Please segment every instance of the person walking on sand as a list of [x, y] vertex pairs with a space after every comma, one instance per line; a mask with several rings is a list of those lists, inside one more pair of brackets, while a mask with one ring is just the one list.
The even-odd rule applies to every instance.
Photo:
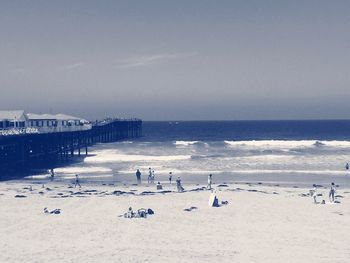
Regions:
[[55, 173], [54, 174], [54, 169], [52, 168], [51, 167], [50, 172], [51, 179], [54, 179]]
[[79, 178], [78, 174], [76, 174], [75, 177], [75, 189], [78, 184], [79, 186], [80, 189], [81, 187], [80, 182], [78, 181], [80, 181]]
[[148, 185], [151, 181], [152, 177], [152, 171], [150, 167], [149, 169], [148, 180]]
[[172, 184], [172, 172], [169, 172], [169, 183]]
[[141, 184], [141, 173], [139, 169], [137, 169], [136, 173], [137, 183], [140, 184]]
[[210, 190], [212, 189], [212, 174], [209, 174], [208, 178], [208, 182], [207, 189]]
[[178, 192], [183, 192], [184, 190], [184, 189], [181, 184], [181, 179], [179, 176], [176, 181], [177, 188]]
[[332, 182], [331, 185], [331, 187], [329, 192], [329, 196], [330, 202], [334, 202], [335, 200], [335, 196], [336, 188], [334, 182]]

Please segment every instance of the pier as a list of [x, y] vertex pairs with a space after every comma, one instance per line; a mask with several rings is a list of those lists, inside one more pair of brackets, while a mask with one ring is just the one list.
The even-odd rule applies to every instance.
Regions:
[[[138, 119], [110, 119], [93, 123], [91, 129], [78, 131], [40, 133], [31, 133], [19, 132], [12, 135], [0, 136], [0, 171], [11, 170], [15, 171], [26, 170], [33, 168], [48, 169], [62, 163], [67, 162], [75, 156], [82, 156], [88, 154], [88, 147], [98, 143], [104, 143], [115, 142], [120, 140], [136, 138], [142, 136], [142, 121]], [[2, 175], [0, 173], [0, 180]]]

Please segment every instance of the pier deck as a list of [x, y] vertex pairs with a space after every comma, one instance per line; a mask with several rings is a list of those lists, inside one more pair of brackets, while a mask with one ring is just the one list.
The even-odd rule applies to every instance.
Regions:
[[125, 120], [116, 119], [102, 122], [96, 122], [90, 130], [67, 132], [37, 133], [29, 134], [22, 134], [6, 136], [0, 136], [0, 170], [6, 170], [10, 169], [17, 170], [26, 170], [32, 168], [47, 168], [52, 167], [56, 164], [67, 161], [75, 155], [88, 154], [88, 147], [96, 143], [103, 143], [114, 142], [119, 140], [136, 138], [142, 136], [142, 121], [137, 119]]

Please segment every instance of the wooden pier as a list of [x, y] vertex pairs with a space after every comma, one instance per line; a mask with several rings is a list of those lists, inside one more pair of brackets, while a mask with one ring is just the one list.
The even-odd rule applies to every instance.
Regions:
[[[142, 136], [142, 121], [137, 119], [125, 120], [116, 119], [94, 123], [91, 129], [83, 131], [42, 133], [34, 134], [25, 134], [9, 136], [0, 136], [0, 171], [5, 170], [27, 170], [33, 168], [52, 168], [60, 163], [69, 161], [74, 156], [88, 155], [88, 147], [97, 143], [105, 143], [128, 139], [136, 138]], [[2, 173], [0, 173], [0, 179], [2, 179]]]

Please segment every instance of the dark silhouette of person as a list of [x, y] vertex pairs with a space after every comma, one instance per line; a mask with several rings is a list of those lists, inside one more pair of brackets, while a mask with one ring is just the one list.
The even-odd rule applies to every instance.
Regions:
[[169, 182], [171, 185], [172, 181], [172, 172], [169, 172]]
[[76, 177], [75, 180], [75, 189], [78, 184], [80, 189], [81, 187], [79, 180], [79, 177], [77, 173], [75, 176]]
[[333, 183], [332, 181], [331, 186], [329, 193], [329, 198], [331, 202], [334, 202], [335, 200], [335, 193], [336, 191], [334, 181]]
[[136, 173], [137, 183], [140, 184], [141, 184], [141, 173], [139, 169], [137, 169]]

